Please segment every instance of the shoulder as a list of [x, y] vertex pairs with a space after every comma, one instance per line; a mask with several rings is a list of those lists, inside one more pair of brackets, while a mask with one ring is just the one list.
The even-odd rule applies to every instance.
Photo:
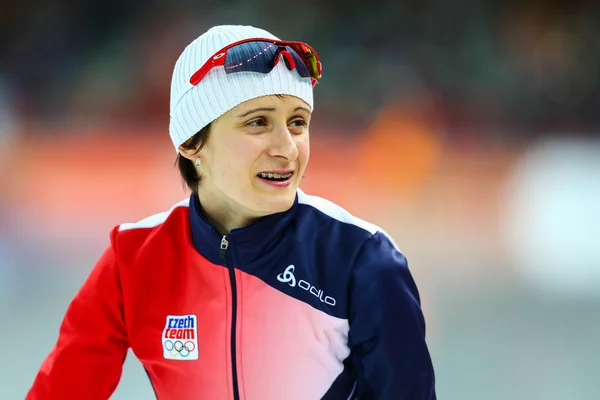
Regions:
[[189, 206], [189, 198], [181, 201], [175, 204], [167, 210], [151, 215], [136, 222], [128, 222], [120, 224], [114, 227], [111, 233], [111, 243], [116, 252], [122, 255], [125, 253], [134, 253], [139, 249], [150, 241], [160, 241], [162, 237], [168, 236], [172, 238], [178, 234], [184, 235], [185, 231], [184, 227], [188, 224]]
[[354, 231], [359, 238], [364, 242], [380, 236], [389, 241], [395, 246], [395, 243], [383, 229], [377, 225], [355, 216], [339, 205], [327, 199], [317, 196], [306, 194], [298, 188], [298, 201], [301, 211], [302, 218], [310, 219], [316, 229], [328, 227], [338, 230]]
[[306, 194], [298, 189], [298, 201], [301, 208], [301, 223], [306, 224], [304, 237], [316, 234], [326, 246], [333, 246], [343, 254], [342, 259], [347, 260], [352, 267], [352, 273], [355, 278], [366, 284], [372, 284], [376, 281], [387, 281], [391, 278], [395, 280], [399, 276], [403, 276], [403, 280], [409, 274], [407, 260], [394, 240], [379, 226], [353, 215], [342, 207], [324, 198]]
[[168, 210], [158, 213], [151, 215], [136, 222], [122, 223], [115, 228], [120, 232], [131, 231], [143, 229], [152, 229], [157, 227], [161, 225], [169, 218], [181, 211], [189, 208], [189, 199], [186, 199], [179, 202], [174, 205]]

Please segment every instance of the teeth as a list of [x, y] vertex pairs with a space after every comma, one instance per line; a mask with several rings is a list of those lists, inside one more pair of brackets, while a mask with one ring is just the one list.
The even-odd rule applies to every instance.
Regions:
[[290, 173], [283, 174], [275, 173], [268, 172], [270, 173], [262, 172], [258, 174], [263, 178], [267, 178], [274, 179], [272, 178], [279, 179], [284, 179], [288, 178], [292, 175], [291, 171]]

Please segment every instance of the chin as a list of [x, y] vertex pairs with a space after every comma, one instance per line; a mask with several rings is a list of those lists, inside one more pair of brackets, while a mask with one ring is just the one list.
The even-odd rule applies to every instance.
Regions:
[[267, 215], [284, 212], [291, 208], [294, 202], [296, 193], [294, 190], [293, 192], [277, 195], [276, 196], [270, 195], [265, 195], [260, 203], [261, 204], [260, 211], [262, 214]]

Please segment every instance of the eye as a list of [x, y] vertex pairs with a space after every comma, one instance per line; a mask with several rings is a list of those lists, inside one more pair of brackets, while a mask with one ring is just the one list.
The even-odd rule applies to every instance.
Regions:
[[299, 118], [289, 122], [289, 124], [296, 128], [303, 128], [308, 126], [308, 124], [304, 119], [300, 118]]
[[263, 127], [267, 126], [267, 124], [266, 120], [262, 117], [251, 120], [247, 124], [246, 122], [246, 126], [259, 128], [257, 127]]

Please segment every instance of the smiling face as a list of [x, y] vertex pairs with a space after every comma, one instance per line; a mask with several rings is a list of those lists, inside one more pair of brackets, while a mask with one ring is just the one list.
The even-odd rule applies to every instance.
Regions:
[[229, 228], [243, 226], [259, 217], [284, 211], [290, 208], [294, 201], [297, 189], [309, 159], [309, 124], [311, 115], [309, 107], [304, 101], [292, 96], [277, 96], [273, 95], [256, 98], [242, 103], [224, 114], [212, 123], [208, 140], [205, 146], [197, 153], [181, 151], [183, 156], [193, 161], [198, 157], [202, 160], [197, 170], [202, 176], [202, 182], [198, 190], [202, 206], [206, 214], [220, 225]]

